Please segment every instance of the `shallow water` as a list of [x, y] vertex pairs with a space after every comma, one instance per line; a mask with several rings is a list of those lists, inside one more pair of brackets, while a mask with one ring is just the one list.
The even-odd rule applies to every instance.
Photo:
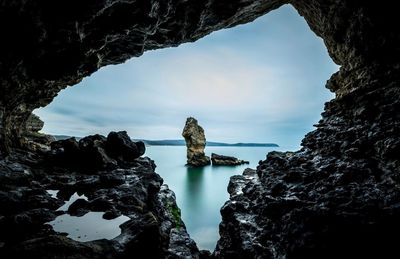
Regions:
[[[101, 239], [112, 239], [121, 234], [121, 230], [119, 226], [130, 219], [129, 217], [122, 215], [114, 219], [110, 220], [103, 219], [104, 212], [89, 212], [84, 215], [79, 217], [66, 214], [61, 215], [57, 217], [52, 221], [46, 223], [53, 227], [54, 231], [62, 233], [67, 233], [69, 238], [74, 240], [83, 242]], [[57, 209], [57, 211], [67, 211], [71, 204], [78, 199], [82, 199], [89, 200], [85, 195], [79, 195], [75, 192], [64, 205]], [[46, 190], [54, 199], [57, 199], [57, 194], [58, 190]]]
[[[79, 194], [75, 192], [69, 199], [69, 200], [65, 202], [65, 204], [61, 206], [61, 207], [56, 210], [59, 211], [67, 211], [70, 205], [78, 199], [83, 199], [87, 201], [88, 199], [84, 194], [80, 195]], [[54, 198], [58, 198], [57, 197], [55, 192], [55, 197], [54, 197], [54, 193], [51, 193], [51, 190], [46, 191]]]
[[81, 217], [71, 216], [66, 214], [59, 216], [54, 220], [50, 222], [48, 222], [53, 228], [56, 232], [63, 232], [68, 233], [68, 237], [77, 241], [83, 242], [101, 239], [112, 239], [116, 237], [121, 234], [121, 230], [119, 226], [130, 219], [126, 216], [122, 215], [114, 219], [110, 220], [106, 220], [102, 218], [103, 212], [90, 212]]
[[156, 172], [162, 176], [166, 184], [175, 192], [178, 205], [182, 213], [182, 218], [190, 235], [196, 242], [200, 249], [214, 250], [216, 243], [219, 238], [219, 223], [221, 222], [220, 209], [229, 197], [227, 190], [230, 177], [234, 175], [241, 174], [246, 167], [255, 168], [258, 164], [258, 160], [264, 160], [268, 152], [275, 150], [283, 150], [282, 148], [254, 147], [206, 147], [206, 154], [210, 156], [212, 152], [223, 155], [227, 155], [234, 156], [240, 159], [248, 160], [251, 164], [233, 167], [225, 166], [208, 166], [201, 168], [190, 168], [186, 166], [186, 147], [180, 146], [150, 146], [146, 148], [146, 155], [153, 159], [157, 165]]

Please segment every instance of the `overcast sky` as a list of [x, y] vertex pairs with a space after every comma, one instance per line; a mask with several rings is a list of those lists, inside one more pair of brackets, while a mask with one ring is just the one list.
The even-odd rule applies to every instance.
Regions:
[[216, 32], [194, 43], [184, 44], [178, 47], [146, 52], [142, 57], [132, 59], [123, 64], [104, 67], [77, 85], [62, 91], [49, 106], [34, 111], [45, 121], [44, 133], [80, 136], [97, 133], [106, 135], [111, 130], [127, 130], [131, 138], [156, 139], [179, 139], [187, 116], [192, 116], [198, 119], [199, 123], [205, 130], [207, 140], [230, 142], [273, 142], [288, 148], [298, 147], [302, 138], [320, 118], [324, 103], [334, 96], [324, 87], [327, 80], [338, 68], [331, 60], [323, 43], [309, 28], [305, 21], [292, 7], [287, 5], [262, 17], [251, 23]]

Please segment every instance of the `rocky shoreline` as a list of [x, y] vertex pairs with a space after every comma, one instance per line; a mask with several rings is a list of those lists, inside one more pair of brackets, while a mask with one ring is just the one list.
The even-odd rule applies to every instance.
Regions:
[[[87, 166], [82, 168], [74, 165], [73, 169], [62, 166], [49, 166], [47, 153], [36, 153], [16, 150], [12, 155], [0, 161], [0, 200], [1, 204], [0, 209], [0, 258], [7, 258], [122, 258], [201, 258], [202, 254], [207, 255], [206, 251], [200, 252], [195, 243], [187, 234], [185, 226], [180, 217], [180, 211], [176, 204], [175, 195], [163, 182], [162, 178], [154, 171], [156, 167], [153, 161], [146, 157], [141, 157], [130, 160], [121, 160], [117, 167], [111, 168], [93, 166], [89, 171]], [[121, 234], [110, 240], [103, 239], [89, 242], [78, 242], [66, 237], [64, 233], [57, 233], [46, 223], [65, 213], [73, 215], [83, 215], [90, 211], [96, 211], [105, 212], [104, 217], [111, 219], [119, 215], [126, 215], [131, 219], [121, 225]], [[78, 200], [71, 204], [67, 212], [56, 211], [75, 191], [88, 197], [88, 201]], [[52, 197], [46, 190], [58, 190], [57, 199]]]
[[213, 153], [211, 155], [212, 166], [233, 166], [245, 164], [249, 164], [249, 161], [241, 160], [235, 157], [231, 156], [220, 155]]
[[[218, 258], [235, 258], [239, 254], [244, 258], [390, 258], [396, 251], [395, 236], [400, 230], [398, 205], [400, 201], [398, 182], [399, 169], [398, 148], [398, 131], [393, 131], [393, 125], [398, 125], [399, 115], [393, 116], [395, 109], [400, 105], [398, 88], [389, 86], [369, 91], [358, 91], [345, 98], [337, 99], [327, 103], [323, 119], [317, 125], [318, 129], [308, 134], [302, 143], [303, 149], [297, 152], [272, 152], [267, 155], [267, 159], [260, 162], [256, 170], [246, 170], [242, 176], [235, 176], [231, 178], [228, 189], [231, 199], [221, 208], [222, 222], [219, 227], [221, 236], [214, 254]], [[373, 99], [375, 107], [380, 107], [381, 112], [377, 113], [367, 109]], [[354, 112], [354, 117], [349, 117], [343, 112], [338, 114], [338, 110]], [[371, 122], [380, 126], [371, 127]], [[384, 105], [387, 101], [392, 105]]]
[[[0, 258], [111, 258], [142, 257], [145, 252], [148, 258], [196, 258], [209, 255], [200, 252], [185, 231], [171, 193], [154, 170], [154, 163], [148, 158], [127, 159], [123, 154], [103, 156], [95, 138], [92, 146], [78, 145], [78, 153], [95, 151], [93, 160], [111, 158], [109, 166], [92, 168], [88, 163], [85, 170], [68, 169], [46, 162], [46, 152], [51, 152], [46, 143], [50, 138], [28, 132], [41, 126], [35, 122], [27, 127], [32, 110], [49, 104], [62, 89], [76, 84], [105, 65], [124, 63], [127, 59], [142, 55], [145, 51], [177, 46], [183, 43], [195, 41], [214, 31], [249, 22], [285, 4], [292, 4], [317, 36], [322, 38], [332, 59], [341, 67], [327, 82], [326, 87], [336, 94], [335, 99], [326, 104], [321, 120], [314, 131], [306, 135], [298, 152], [272, 153], [254, 170], [232, 178], [229, 188], [231, 199], [222, 207], [221, 238], [212, 256], [219, 258], [308, 258], [390, 258], [398, 253], [398, 234], [400, 230], [400, 139], [400, 32], [397, 3], [393, 1], [380, 2], [344, 0], [276, 0], [134, 1], [0, 1], [0, 28], [4, 36], [0, 44], [0, 225]], [[54, 199], [46, 192], [47, 188], [59, 189], [64, 200], [78, 188], [90, 199], [86, 209], [95, 209], [94, 200], [98, 199], [105, 209], [126, 215], [132, 219], [123, 225], [121, 238], [81, 243], [57, 234], [44, 224], [57, 216], [56, 210], [61, 204], [60, 200]], [[71, 141], [71, 151], [77, 144]]]

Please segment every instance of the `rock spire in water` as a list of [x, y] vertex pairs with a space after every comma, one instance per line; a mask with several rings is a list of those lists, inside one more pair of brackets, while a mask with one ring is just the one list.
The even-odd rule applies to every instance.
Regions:
[[197, 166], [195, 167], [201, 166], [210, 165], [210, 158], [205, 155], [204, 151], [206, 144], [206, 140], [203, 128], [199, 125], [196, 119], [192, 117], [187, 118], [185, 126], [183, 130], [182, 135], [185, 139], [187, 148], [187, 164], [193, 166]]

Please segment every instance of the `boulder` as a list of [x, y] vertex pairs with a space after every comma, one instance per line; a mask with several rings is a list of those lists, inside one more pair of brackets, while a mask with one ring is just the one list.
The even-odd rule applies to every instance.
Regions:
[[97, 134], [95, 135], [89, 136], [82, 138], [79, 142], [80, 153], [81, 153], [83, 160], [81, 162], [83, 166], [87, 166], [90, 163], [92, 167], [97, 168], [116, 168], [117, 162], [106, 154], [105, 148], [107, 139], [101, 135]]
[[218, 155], [219, 154], [212, 153], [211, 156], [211, 160], [213, 165], [222, 165], [233, 166], [245, 164], [249, 164], [249, 161], [241, 160], [235, 157], [230, 156]]
[[25, 130], [28, 132], [38, 132], [43, 128], [44, 124], [44, 123], [40, 118], [40, 117], [34, 114], [31, 114], [27, 120], [25, 124]]
[[143, 142], [133, 142], [124, 130], [121, 132], [111, 132], [106, 139], [106, 137], [98, 134], [85, 137], [77, 142], [75, 138], [71, 138], [63, 140], [56, 141], [51, 144], [52, 151], [51, 153], [50, 160], [56, 164], [70, 168], [85, 169], [93, 169], [95, 170], [108, 168], [109, 169], [113, 169], [122, 164], [132, 162], [145, 153], [145, 147]]
[[25, 127], [22, 132], [21, 144], [29, 150], [36, 151], [46, 151], [50, 150], [51, 141], [52, 142], [56, 140], [53, 136], [41, 133], [38, 132], [43, 129], [44, 123], [40, 118], [40, 117], [34, 114], [31, 114], [25, 123]]
[[126, 131], [121, 131], [119, 132], [110, 132], [107, 138], [106, 147], [106, 151], [109, 156], [116, 159], [123, 160], [131, 161], [141, 156], [145, 153], [145, 146], [142, 141], [134, 142], [131, 139], [128, 135]]
[[210, 165], [210, 158], [205, 155], [204, 151], [206, 144], [206, 140], [203, 128], [199, 125], [196, 119], [192, 117], [187, 118], [185, 126], [183, 130], [182, 135], [185, 139], [186, 144], [187, 148], [187, 164], [191, 166], [197, 166], [195, 167], [201, 166]]

